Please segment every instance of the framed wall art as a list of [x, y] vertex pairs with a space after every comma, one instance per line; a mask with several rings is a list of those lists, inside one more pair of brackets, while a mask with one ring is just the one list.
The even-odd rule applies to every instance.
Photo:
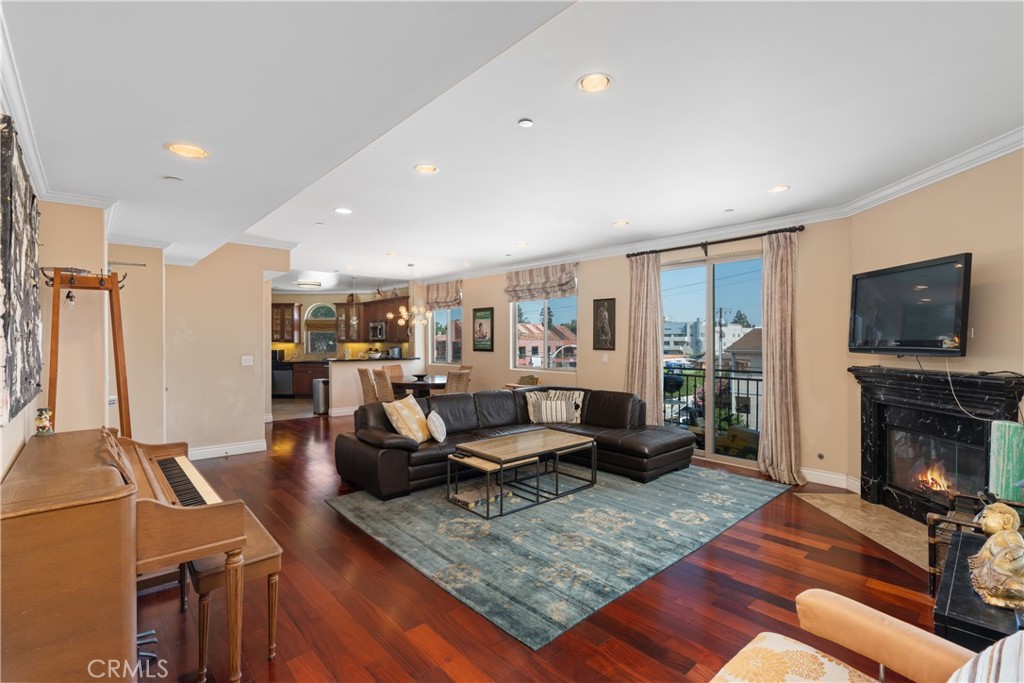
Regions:
[[41, 390], [41, 315], [38, 286], [39, 280], [38, 244], [39, 216], [36, 201], [10, 116], [1, 116], [0, 122], [0, 251], [0, 356], [0, 425], [6, 424], [32, 401]]
[[488, 308], [474, 308], [472, 317], [473, 343], [472, 347], [474, 351], [480, 351], [493, 352], [494, 348], [494, 343], [493, 334], [494, 328], [493, 324], [494, 310], [492, 306]]
[[594, 299], [593, 304], [594, 327], [593, 344], [593, 350], [615, 350], [615, 297], [605, 299]]

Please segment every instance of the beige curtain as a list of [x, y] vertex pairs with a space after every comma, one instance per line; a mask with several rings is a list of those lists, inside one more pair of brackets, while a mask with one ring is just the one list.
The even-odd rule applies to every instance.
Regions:
[[505, 291], [510, 302], [567, 297], [575, 295], [577, 291], [576, 269], [577, 263], [568, 263], [511, 272], [507, 273]]
[[660, 255], [655, 253], [634, 256], [629, 258], [630, 292], [629, 323], [629, 340], [626, 371], [625, 390], [639, 396], [647, 405], [646, 415], [647, 423], [653, 425], [663, 425], [662, 328], [662, 309]]
[[426, 285], [426, 307], [431, 310], [456, 308], [461, 306], [462, 298], [462, 279], [457, 280]]
[[795, 356], [794, 325], [795, 278], [797, 247], [796, 233], [777, 233], [763, 236], [763, 272], [764, 312], [763, 345], [765, 402], [758, 457], [759, 469], [773, 479], [786, 484], [805, 484], [806, 480], [800, 472], [800, 448]]

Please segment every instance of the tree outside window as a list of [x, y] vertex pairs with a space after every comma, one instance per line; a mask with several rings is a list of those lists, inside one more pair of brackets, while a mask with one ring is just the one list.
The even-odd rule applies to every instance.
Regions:
[[576, 354], [577, 341], [576, 336], [577, 296], [554, 299], [519, 302], [513, 303], [516, 320], [514, 346], [517, 350], [516, 368], [573, 369], [577, 367]]
[[305, 317], [306, 339], [306, 353], [316, 355], [335, 355], [337, 350], [336, 323], [336, 310], [331, 304], [317, 303], [309, 307]]
[[431, 334], [431, 362], [439, 364], [460, 364], [462, 360], [462, 308], [457, 308], [434, 310]]

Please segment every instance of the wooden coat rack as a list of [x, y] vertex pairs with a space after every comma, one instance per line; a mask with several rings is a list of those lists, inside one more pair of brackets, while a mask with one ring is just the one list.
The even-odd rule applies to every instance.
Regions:
[[59, 334], [60, 314], [63, 302], [61, 290], [96, 290], [109, 292], [112, 336], [120, 427], [121, 435], [132, 437], [124, 348], [123, 328], [119, 294], [121, 284], [126, 276], [119, 278], [117, 273], [101, 274], [83, 273], [74, 268], [71, 272], [63, 272], [61, 268], [54, 268], [52, 279], [47, 277], [48, 282], [53, 288], [53, 300], [51, 322], [51, 333], [48, 394], [51, 410], [53, 410], [52, 425], [56, 427], [57, 412], [56, 408]]

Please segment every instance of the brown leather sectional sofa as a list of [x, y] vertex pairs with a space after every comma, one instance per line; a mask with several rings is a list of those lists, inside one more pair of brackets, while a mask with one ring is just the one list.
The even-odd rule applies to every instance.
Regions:
[[[641, 482], [650, 481], [665, 473], [687, 467], [692, 457], [695, 435], [677, 428], [646, 425], [645, 402], [630, 393], [576, 388], [544, 386], [433, 396], [417, 400], [426, 415], [434, 410], [444, 419], [448, 437], [440, 443], [431, 439], [421, 444], [395, 433], [380, 402], [363, 405], [355, 413], [355, 434], [339, 434], [335, 448], [336, 467], [343, 481], [357, 484], [379, 498], [386, 499], [406, 495], [411, 491], [445, 483], [447, 457], [462, 443], [546, 427], [595, 437], [597, 447], [597, 465], [599, 469], [624, 475]], [[528, 416], [526, 392], [558, 389], [584, 391], [580, 424], [532, 424]]]

